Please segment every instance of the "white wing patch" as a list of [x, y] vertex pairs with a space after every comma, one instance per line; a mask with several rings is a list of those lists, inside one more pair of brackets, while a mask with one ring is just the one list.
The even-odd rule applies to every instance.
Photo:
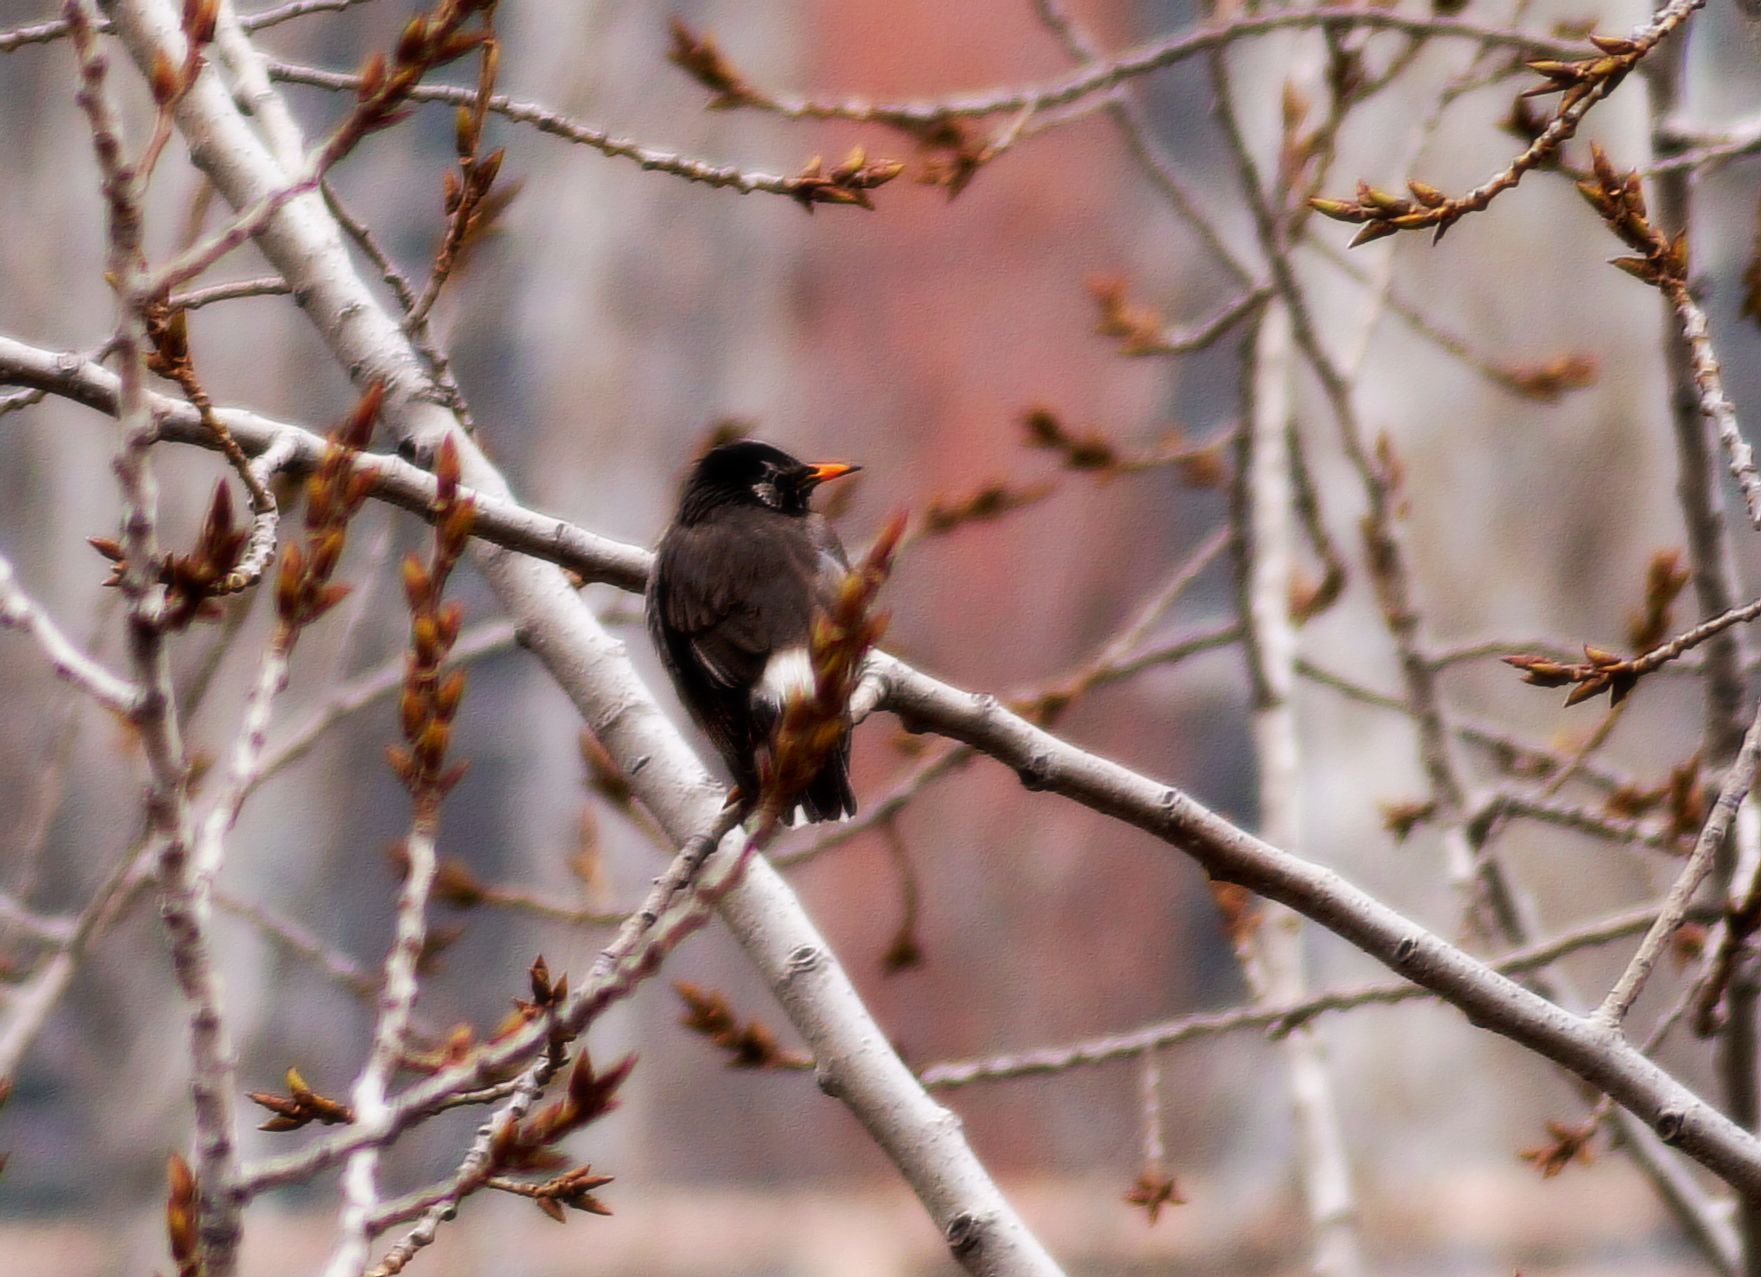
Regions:
[[815, 682], [810, 655], [805, 645], [799, 645], [774, 652], [767, 662], [755, 692], [779, 710], [790, 696], [809, 697], [815, 693]]

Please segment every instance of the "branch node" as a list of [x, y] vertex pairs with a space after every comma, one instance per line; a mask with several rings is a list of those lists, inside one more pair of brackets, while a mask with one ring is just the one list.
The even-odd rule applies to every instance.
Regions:
[[951, 1218], [944, 1231], [944, 1236], [951, 1250], [955, 1255], [962, 1256], [977, 1252], [982, 1246], [988, 1221], [981, 1215], [971, 1212], [960, 1212]]
[[787, 954], [786, 965], [787, 974], [790, 979], [816, 971], [824, 964], [826, 955], [823, 949], [816, 945], [800, 945]]
[[1687, 1119], [1685, 1111], [1678, 1109], [1666, 1109], [1659, 1114], [1654, 1125], [1658, 1137], [1663, 1144], [1673, 1146], [1679, 1142], [1683, 1134]]

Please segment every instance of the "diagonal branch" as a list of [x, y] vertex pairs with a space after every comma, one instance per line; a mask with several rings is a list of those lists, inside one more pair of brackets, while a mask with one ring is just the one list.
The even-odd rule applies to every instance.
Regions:
[[1621, 1024], [1683, 919], [1696, 892], [1711, 872], [1730, 835], [1738, 807], [1753, 787], [1761, 760], [1761, 709], [1746, 735], [1738, 755], [1727, 772], [1715, 804], [1700, 833], [1691, 856], [1667, 894], [1658, 919], [1594, 1016], [1595, 1020], [1616, 1029]]

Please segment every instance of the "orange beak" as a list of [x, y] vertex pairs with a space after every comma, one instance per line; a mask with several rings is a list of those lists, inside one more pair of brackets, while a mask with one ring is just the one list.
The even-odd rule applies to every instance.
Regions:
[[842, 477], [859, 471], [862, 466], [840, 463], [819, 463], [808, 466], [808, 477], [815, 484]]

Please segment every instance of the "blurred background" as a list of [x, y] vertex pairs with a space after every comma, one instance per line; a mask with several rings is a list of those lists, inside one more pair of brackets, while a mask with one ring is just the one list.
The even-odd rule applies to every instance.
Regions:
[[[1002, 481], [1058, 485], [1034, 508], [914, 543], [888, 587], [891, 650], [960, 685], [1003, 693], [1039, 685], [1088, 659], [1226, 515], [1223, 496], [1166, 468], [1104, 478], [1066, 472], [1022, 444], [1021, 414], [1037, 405], [1134, 449], [1228, 430], [1238, 413], [1233, 342], [1184, 361], [1125, 358], [1101, 335], [1086, 280], [1113, 273], [1175, 321], [1204, 318], [1233, 294], [1097, 114], [1018, 145], [955, 198], [904, 178], [877, 193], [874, 214], [691, 186], [493, 119], [518, 196], [435, 311], [488, 449], [529, 504], [623, 539], [652, 544], [670, 513], [681, 470], [717, 420], [732, 418], [799, 455], [865, 466], [838, 520], [847, 545], [861, 546], [886, 515]], [[1419, 237], [1389, 243], [1402, 293], [1496, 360], [1527, 365], [1579, 350], [1601, 369], [1593, 385], [1550, 405], [1514, 397], [1387, 319], [1366, 352], [1359, 405], [1406, 460], [1421, 606], [1435, 642], [1542, 635], [1618, 646], [1652, 551], [1681, 544], [1654, 293], [1602, 264], [1617, 248], [1564, 180], [1543, 173], [1432, 248]], [[791, 877], [879, 1020], [914, 1065], [1051, 1044], [1241, 1002], [1247, 993], [1201, 874], [1171, 850], [978, 761], [926, 789], [895, 824], [803, 865]], [[848, 1114], [801, 1073], [740, 1073], [676, 1022], [682, 1008], [663, 977], [593, 1029], [594, 1057], [639, 1056], [622, 1109], [569, 1146], [618, 1181], [599, 1194], [615, 1214], [553, 1226], [521, 1201], [473, 1199], [420, 1266], [431, 1273], [923, 1276], [953, 1271], [932, 1228]], [[1319, 1022], [1335, 1067], [1373, 1270], [1406, 1274], [1664, 1274], [1702, 1270], [1632, 1169], [1612, 1155], [1543, 1183], [1515, 1156], [1586, 1105], [1555, 1070], [1437, 1006], [1416, 1004]], [[655, 146], [769, 172], [795, 172], [811, 154], [913, 157], [897, 134], [701, 110], [705, 93], [665, 61], [669, 12], [709, 31], [754, 83], [831, 96], [911, 97], [1042, 79], [1069, 66], [1026, 0], [737, 3], [502, 5], [502, 90]], [[1280, 1053], [1250, 1032], [1162, 1053], [1166, 1155], [1188, 1201], [1152, 1224], [1121, 1200], [1140, 1168], [1137, 1069], [1124, 1063], [951, 1093], [976, 1150], [1072, 1274], [1303, 1272], [1305, 1233]], [[106, 1277], [163, 1268], [162, 1161], [188, 1130], [182, 1015], [150, 898], [103, 936], [19, 1068], [0, 1126], [0, 1271]], [[507, 646], [474, 662], [454, 749], [472, 768], [443, 811], [441, 849], [483, 880], [598, 909], [630, 904], [663, 862], [642, 831], [588, 789], [573, 710], [533, 661]], [[254, 798], [233, 838], [223, 885], [372, 971], [383, 957], [397, 884], [387, 851], [407, 826], [407, 803], [381, 758], [396, 720], [387, 701], [347, 718]], [[42, 347], [91, 350], [110, 330], [97, 182], [65, 42], [0, 54], [0, 331]], [[139, 781], [123, 734], [52, 681], [21, 638], [0, 636], [0, 886], [45, 913], [76, 911], [137, 835]], [[114, 532], [111, 421], [54, 399], [0, 419], [0, 548], [68, 630], [118, 661], [117, 613], [86, 538]], [[1397, 845], [1377, 809], [1424, 793], [1406, 720], [1308, 684], [1300, 691], [1309, 854], [1451, 937], [1459, 912], [1428, 830]], [[1257, 803], [1241, 656], [1228, 648], [1091, 693], [1061, 721], [1064, 733], [1251, 823]], [[246, 1087], [276, 1091], [289, 1064], [326, 1094], [347, 1091], [371, 1022], [360, 1000], [260, 926], [223, 911], [216, 925]], [[199, 367], [215, 400], [322, 429], [352, 402], [346, 379], [283, 298], [212, 306], [190, 318]], [[1449, 62], [1428, 52], [1344, 131], [1328, 193], [1415, 177], [1464, 190], [1509, 160], [1509, 84], [1460, 97], [1413, 175], [1387, 166]], [[406, 638], [394, 568], [426, 539], [415, 520], [370, 507], [355, 524], [343, 573], [358, 597], [301, 641], [278, 732], [322, 706], [336, 681], [395, 659]], [[458, 929], [423, 988], [424, 1023], [494, 1025], [540, 952], [554, 971], [583, 971], [605, 934], [507, 909], [434, 910], [437, 927]], [[451, 112], [433, 108], [366, 143], [334, 176], [341, 199], [419, 277], [443, 224], [439, 175], [451, 161]], [[1761, 333], [1735, 316], [1755, 219], [1756, 167], [1738, 163], [1703, 180], [1693, 245], [1734, 399], [1761, 416]], [[1671, 866], [1555, 829], [1522, 829], [1503, 845], [1551, 929], [1654, 895]], [[1252, 235], [1194, 63], [1138, 82], [1156, 131], [1242, 253]], [[183, 685], [213, 677], [191, 732], [211, 752], [230, 741], [267, 619], [259, 604], [179, 646]], [[1714, 124], [1761, 109], [1761, 76], [1728, 4], [1695, 21], [1687, 114]], [[1658, 680], [1627, 714], [1607, 757], [1651, 780], [1694, 750], [1700, 702], [1693, 682]], [[273, 56], [346, 69], [393, 39], [408, 6], [379, 0], [263, 32]], [[1445, 684], [1458, 710], [1569, 745], [1589, 728], [1488, 658], [1455, 667]], [[1391, 647], [1357, 571], [1342, 602], [1302, 630], [1305, 657], [1392, 691]], [[245, 1272], [308, 1273], [327, 1251], [331, 1184], [255, 1208]], [[786, 1025], [735, 946], [713, 926], [667, 967], [786, 1034]], [[1318, 394], [1298, 398], [1328, 524], [1356, 564], [1361, 499]], [[1293, 41], [1273, 39], [1237, 56], [1237, 103], [1269, 162]], [[1071, 0], [1109, 49], [1195, 22], [1188, 4]], [[387, 1178], [413, 1187], [452, 1165], [478, 1119], [467, 1111], [435, 1122], [397, 1148]], [[167, 524], [187, 537], [223, 467], [209, 453], [160, 450]], [[153, 252], [176, 245], [197, 187], [175, 141], [148, 210]], [[856, 792], [880, 794], [915, 761], [890, 718], [857, 734]], [[1219, 559], [1157, 631], [1185, 634], [1231, 614], [1229, 567]], [[1644, 161], [1643, 87], [1635, 83], [1594, 117], [1619, 164]], [[1349, 330], [1362, 288], [1316, 260], [1309, 288], [1325, 332]], [[1376, 977], [1377, 966], [1329, 935], [1309, 935], [1313, 981], [1323, 988]], [[659, 687], [635, 601], [591, 586]], [[345, 108], [326, 91], [286, 89], [310, 137]], [[1643, 15], [1628, 4], [1536, 8], [1618, 31]], [[884, 969], [912, 893], [919, 966]], [[497, 617], [468, 564], [455, 581], [471, 625]], [[5, 974], [25, 978], [38, 949], [0, 924]], [[0, 0], [0, 30], [51, 16], [45, 0]], [[1620, 948], [1569, 964], [1589, 989], [1618, 971]], [[1663, 1062], [1704, 1086], [1703, 1047], [1689, 1040]], [[248, 1157], [306, 1138], [249, 1134]], [[213, 277], [263, 273], [246, 249]]]

